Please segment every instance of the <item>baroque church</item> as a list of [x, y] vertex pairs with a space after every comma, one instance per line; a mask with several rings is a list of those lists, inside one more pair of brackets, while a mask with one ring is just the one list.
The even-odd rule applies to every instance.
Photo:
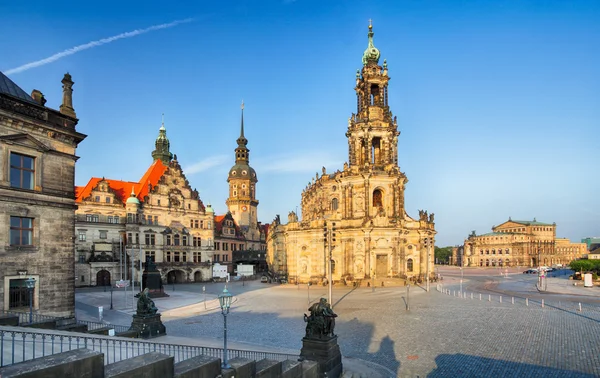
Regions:
[[421, 210], [418, 219], [411, 218], [405, 211], [404, 194], [407, 178], [398, 165], [398, 124], [390, 109], [388, 98], [388, 66], [385, 60], [379, 65], [380, 51], [374, 46], [372, 24], [368, 27], [368, 46], [362, 57], [362, 69], [356, 72], [357, 111], [349, 118], [346, 134], [348, 145], [348, 160], [341, 171], [327, 172], [325, 168], [311, 180], [301, 195], [301, 221], [293, 211], [288, 214], [288, 224], [282, 224], [279, 215], [270, 226], [267, 244], [268, 260], [272, 270], [292, 282], [320, 282], [326, 280], [330, 268], [333, 281], [348, 281], [369, 278], [425, 278], [427, 274], [433, 275], [435, 226], [434, 215]]

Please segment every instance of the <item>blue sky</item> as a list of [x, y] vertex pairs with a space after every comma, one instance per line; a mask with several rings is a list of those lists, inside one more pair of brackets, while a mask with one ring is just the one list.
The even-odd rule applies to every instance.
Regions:
[[323, 165], [330, 171], [339, 170], [347, 159], [346, 121], [355, 108], [354, 79], [367, 43], [367, 20], [373, 19], [375, 44], [389, 64], [391, 107], [399, 122], [399, 165], [409, 178], [405, 199], [408, 214], [417, 218], [419, 208], [436, 213], [437, 245], [460, 245], [472, 229], [482, 234], [511, 217], [557, 223], [557, 236], [575, 239], [600, 235], [600, 180], [597, 144], [600, 121], [600, 1], [420, 1], [282, 1], [179, 2], [125, 1], [80, 2], [38, 1], [0, 3], [0, 69], [4, 72], [51, 56], [69, 48], [132, 31], [192, 18], [189, 22], [112, 41], [9, 76], [26, 91], [41, 89], [52, 108], [61, 105], [61, 78], [67, 70], [74, 77], [74, 107], [80, 120], [78, 130], [89, 136], [78, 148], [76, 185], [83, 185], [93, 176], [138, 181], [152, 161], [151, 154], [164, 112], [168, 138], [192, 186], [197, 188], [204, 203], [211, 203], [218, 213], [226, 212], [227, 172], [233, 163], [240, 122], [240, 102], [245, 101], [245, 134], [249, 142], [251, 164], [258, 173], [259, 220], [267, 222], [300, 206], [301, 191]]

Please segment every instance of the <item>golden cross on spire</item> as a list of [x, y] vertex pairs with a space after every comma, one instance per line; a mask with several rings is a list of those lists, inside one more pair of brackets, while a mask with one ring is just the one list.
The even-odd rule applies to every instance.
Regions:
[[244, 108], [244, 103], [242, 99], [241, 107], [242, 111]]
[[372, 19], [369, 19], [369, 27], [371, 30], [372, 26]]

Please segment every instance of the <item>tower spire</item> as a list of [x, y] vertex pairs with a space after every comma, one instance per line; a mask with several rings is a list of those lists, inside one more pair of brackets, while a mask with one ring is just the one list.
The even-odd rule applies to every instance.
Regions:
[[244, 103], [242, 99], [241, 108], [241, 132], [240, 137], [243, 138], [244, 138], [244, 119], [243, 115], [244, 107]]
[[163, 112], [162, 117], [161, 127], [159, 129], [159, 134], [155, 141], [155, 149], [151, 154], [154, 161], [161, 160], [165, 164], [169, 164], [173, 157], [173, 155], [170, 151], [170, 142], [167, 137], [166, 133], [166, 129], [164, 125], [164, 114]]

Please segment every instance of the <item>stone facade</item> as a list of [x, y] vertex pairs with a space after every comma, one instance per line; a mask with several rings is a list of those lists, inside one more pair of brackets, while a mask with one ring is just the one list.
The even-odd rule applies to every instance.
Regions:
[[356, 73], [357, 113], [349, 117], [346, 135], [348, 139], [348, 161], [341, 171], [327, 172], [325, 167], [311, 180], [303, 191], [301, 200], [302, 220], [292, 211], [288, 216], [288, 222], [284, 226], [278, 216], [270, 227], [267, 241], [268, 261], [275, 273], [285, 276], [291, 281], [305, 282], [325, 280], [331, 261], [332, 281], [390, 277], [413, 277], [424, 278], [428, 273], [433, 276], [433, 250], [435, 233], [434, 215], [421, 210], [418, 219], [413, 219], [405, 213], [404, 194], [407, 178], [398, 166], [398, 124], [390, 109], [388, 99], [388, 69], [386, 61], [379, 65], [379, 51], [373, 44], [373, 30], [369, 25], [369, 45], [363, 56], [363, 68]]
[[70, 75], [66, 74], [63, 79], [63, 100], [59, 111], [46, 107], [43, 94], [35, 89], [31, 97], [0, 72], [0, 241], [0, 301], [2, 310], [29, 310], [29, 294], [25, 285], [25, 279], [34, 278], [36, 283], [33, 292], [33, 307], [36, 312], [57, 316], [74, 316], [74, 270], [73, 266], [75, 201], [74, 196], [74, 178], [77, 146], [86, 136], [76, 131], [77, 120], [72, 103], [72, 90], [73, 82]]
[[549, 266], [557, 264], [567, 265], [570, 261], [583, 257], [587, 249], [586, 243], [571, 243], [568, 238], [556, 238], [556, 223], [551, 224], [535, 221], [521, 221], [509, 219], [509, 220], [497, 226], [492, 227], [492, 233], [477, 235], [474, 230], [465, 241], [462, 250], [462, 254], [458, 256], [456, 261], [463, 266], [493, 267], [506, 266], [527, 266], [531, 267], [544, 266]]
[[140, 282], [146, 258], [150, 257], [156, 264], [165, 283], [199, 282], [212, 279], [212, 267], [214, 244], [214, 212], [210, 205], [204, 206], [197, 191], [191, 188], [177, 160], [169, 151], [170, 145], [163, 122], [152, 153], [154, 161], [139, 181], [123, 181], [92, 177], [86, 186], [76, 188], [78, 208], [76, 218], [76, 286], [105, 285], [122, 278], [131, 279], [133, 262], [133, 277], [136, 282]]

